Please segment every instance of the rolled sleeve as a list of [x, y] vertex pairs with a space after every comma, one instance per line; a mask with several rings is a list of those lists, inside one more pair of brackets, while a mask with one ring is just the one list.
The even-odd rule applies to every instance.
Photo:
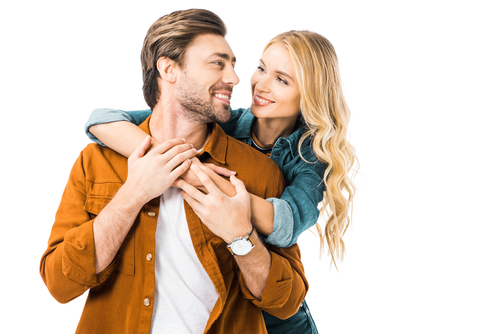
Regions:
[[289, 204], [284, 200], [276, 198], [269, 198], [266, 200], [273, 204], [274, 212], [273, 232], [267, 237], [262, 237], [263, 241], [269, 244], [279, 247], [286, 247], [290, 246], [293, 234], [293, 224], [294, 218], [292, 210]]
[[86, 183], [83, 168], [83, 157], [82, 153], [73, 166], [68, 182], [64, 191], [48, 243], [48, 247], [42, 257], [40, 264], [40, 273], [49, 291], [56, 300], [62, 303], [68, 302], [84, 293], [88, 289], [100, 284], [109, 277], [116, 266], [117, 257], [105, 270], [96, 275], [95, 270], [95, 247], [93, 231], [93, 217], [85, 210], [86, 190]]
[[74, 281], [81, 284], [92, 287], [101, 283], [109, 277], [116, 265], [117, 256], [107, 268], [98, 274], [95, 271], [95, 248], [93, 232], [93, 220], [82, 225], [67, 232], [65, 237], [62, 255], [62, 270], [65, 276]]
[[298, 246], [296, 245], [285, 249], [281, 249], [270, 246], [271, 262], [271, 266], [266, 285], [263, 292], [261, 301], [254, 297], [246, 285], [242, 273], [239, 274], [239, 281], [242, 291], [243, 297], [251, 301], [255, 305], [268, 313], [281, 319], [285, 319], [295, 314], [298, 310], [304, 299], [308, 289], [308, 284], [304, 274], [304, 269], [300, 259], [300, 252]]
[[106, 108], [100, 108], [93, 111], [85, 125], [85, 132], [88, 137], [94, 142], [104, 147], [107, 147], [89, 131], [90, 127], [95, 125], [108, 123], [120, 121], [126, 121], [138, 125], [142, 123], [147, 117], [151, 115], [151, 109], [143, 110], [131, 111], [127, 112], [122, 110]]

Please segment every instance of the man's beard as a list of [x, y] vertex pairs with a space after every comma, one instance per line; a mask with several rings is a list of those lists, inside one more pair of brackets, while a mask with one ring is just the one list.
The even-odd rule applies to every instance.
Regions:
[[200, 124], [204, 124], [216, 122], [224, 123], [228, 121], [230, 117], [230, 106], [225, 104], [220, 106], [216, 105], [211, 97], [213, 92], [220, 90], [232, 91], [232, 87], [221, 83], [211, 87], [209, 92], [210, 96], [208, 99], [204, 97], [204, 87], [190, 77], [185, 70], [184, 70], [177, 86], [177, 99], [181, 106], [183, 116], [190, 121]]

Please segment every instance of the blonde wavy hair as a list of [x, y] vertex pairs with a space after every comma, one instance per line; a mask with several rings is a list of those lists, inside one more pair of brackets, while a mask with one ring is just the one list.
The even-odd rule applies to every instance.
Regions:
[[292, 30], [281, 34], [275, 37], [266, 45], [265, 50], [271, 45], [276, 43], [286, 47], [292, 56], [300, 93], [300, 103], [302, 122], [306, 130], [299, 142], [299, 153], [304, 161], [301, 151], [301, 147], [306, 138], [311, 138], [313, 150], [318, 160], [328, 165], [323, 177], [325, 186], [324, 199], [320, 214], [328, 216], [324, 228], [317, 222], [316, 227], [320, 238], [320, 248], [322, 253], [326, 246], [336, 267], [335, 258], [342, 260], [345, 250], [343, 236], [350, 223], [352, 212], [352, 203], [356, 190], [352, 181], [359, 166], [354, 147], [347, 141], [347, 129], [350, 116], [350, 111], [343, 95], [336, 53], [331, 43], [320, 34], [308, 31], [296, 31]]

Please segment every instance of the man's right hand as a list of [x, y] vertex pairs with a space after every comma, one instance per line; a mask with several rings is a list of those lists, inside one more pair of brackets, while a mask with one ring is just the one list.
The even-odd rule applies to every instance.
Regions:
[[185, 143], [185, 140], [181, 138], [169, 140], [152, 149], [146, 154], [147, 149], [151, 146], [151, 138], [149, 135], [136, 149], [129, 158], [128, 163], [128, 177], [123, 187], [133, 196], [143, 203], [161, 195], [171, 186], [173, 182], [189, 169], [191, 164], [191, 160], [197, 153], [196, 149], [190, 144]]

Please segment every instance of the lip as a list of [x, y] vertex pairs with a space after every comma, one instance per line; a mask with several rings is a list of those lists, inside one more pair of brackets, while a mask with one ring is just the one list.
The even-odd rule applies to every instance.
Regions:
[[[232, 93], [228, 91], [215, 91], [217, 92], [213, 92], [212, 94], [214, 97], [216, 99], [223, 102], [224, 103], [229, 105]], [[215, 95], [224, 95], [229, 97], [229, 99], [222, 98]]]
[[[275, 102], [265, 98], [257, 94], [254, 94], [253, 100], [253, 104], [254, 104], [258, 106], [267, 106], [275, 103]], [[263, 102], [257, 99], [258, 98], [266, 101], [268, 102]]]

